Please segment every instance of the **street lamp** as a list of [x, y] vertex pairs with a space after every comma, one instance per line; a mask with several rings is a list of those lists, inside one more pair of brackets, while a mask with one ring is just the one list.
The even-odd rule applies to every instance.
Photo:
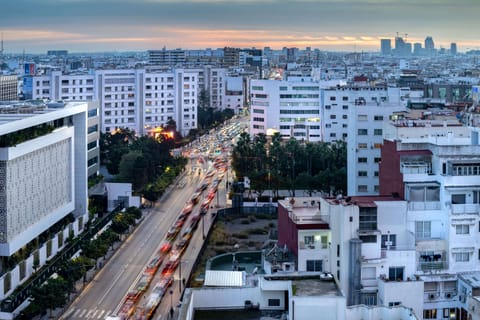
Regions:
[[170, 313], [170, 317], [173, 318], [174, 309], [173, 308], [173, 290], [171, 290], [169, 291], [170, 295], [171, 304]]

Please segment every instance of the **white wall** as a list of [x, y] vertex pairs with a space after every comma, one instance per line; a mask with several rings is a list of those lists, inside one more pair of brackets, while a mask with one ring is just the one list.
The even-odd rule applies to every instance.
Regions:
[[423, 317], [423, 299], [424, 281], [419, 281], [379, 281], [378, 286], [378, 304], [388, 306], [392, 302], [401, 302], [402, 305], [412, 309], [416, 316]]

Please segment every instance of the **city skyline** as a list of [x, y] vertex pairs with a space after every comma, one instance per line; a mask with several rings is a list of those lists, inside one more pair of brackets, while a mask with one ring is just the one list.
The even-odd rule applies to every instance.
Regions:
[[426, 36], [432, 36], [436, 47], [449, 48], [451, 42], [456, 42], [460, 52], [480, 48], [480, 42], [467, 22], [476, 20], [474, 6], [480, 6], [476, 0], [461, 0], [453, 2], [446, 0], [405, 1], [391, 0], [188, 0], [181, 1], [175, 0], [45, 0], [40, 2], [33, 0], [19, 0], [3, 3], [0, 15], [0, 31], [3, 35], [5, 53], [43, 53], [50, 49], [65, 49], [71, 52], [118, 51], [140, 51], [149, 49], [176, 48], [190, 49], [231, 47], [254, 47], [261, 48], [268, 46], [274, 49], [285, 47], [309, 47], [335, 51], [380, 51], [380, 39], [408, 35], [408, 41], [423, 43]]

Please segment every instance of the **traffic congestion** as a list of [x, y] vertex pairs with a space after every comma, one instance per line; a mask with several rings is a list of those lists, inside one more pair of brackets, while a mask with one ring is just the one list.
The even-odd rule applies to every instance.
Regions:
[[213, 201], [218, 194], [218, 190], [220, 183], [228, 173], [228, 157], [233, 140], [242, 130], [240, 123], [232, 123], [199, 139], [199, 143], [189, 149], [182, 150], [182, 155], [190, 159], [187, 176], [197, 175], [204, 178], [200, 180], [186, 180], [195, 182], [197, 186], [189, 201], [187, 201], [166, 234], [158, 249], [136, 281], [125, 295], [116, 317], [121, 320], [132, 319], [151, 319], [159, 305], [174, 281], [174, 275], [181, 262], [182, 256], [189, 244], [193, 234], [197, 228], [201, 219], [214, 208]]

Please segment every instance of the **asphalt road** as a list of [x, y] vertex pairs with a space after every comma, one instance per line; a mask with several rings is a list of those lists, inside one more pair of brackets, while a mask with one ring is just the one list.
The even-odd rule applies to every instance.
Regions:
[[[168, 230], [182, 209], [184, 205], [190, 198], [196, 187], [196, 183], [185, 183], [182, 189], [174, 187], [167, 196], [151, 210], [136, 229], [121, 246], [79, 296], [65, 312], [61, 319], [105, 319], [106, 316], [111, 315], [117, 310], [127, 292], [140, 274], [152, 255], [157, 251]], [[181, 181], [187, 181], [191, 179], [186, 176], [176, 183], [182, 186]]]

